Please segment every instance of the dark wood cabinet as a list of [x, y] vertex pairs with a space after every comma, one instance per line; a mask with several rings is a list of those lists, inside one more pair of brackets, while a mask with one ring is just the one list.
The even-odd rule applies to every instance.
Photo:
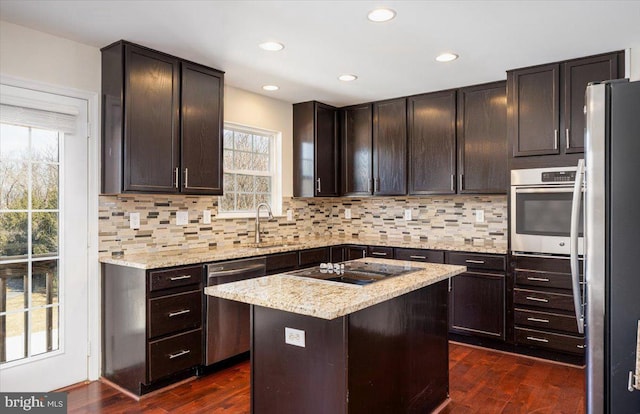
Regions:
[[590, 82], [621, 78], [623, 74], [624, 51], [605, 54], [509, 71], [507, 73], [508, 135], [511, 147], [511, 168], [526, 168], [575, 165], [584, 152], [584, 134], [585, 124], [584, 111], [586, 86]]
[[564, 80], [564, 87], [562, 96], [563, 116], [562, 120], [564, 135], [564, 153], [580, 153], [584, 152], [585, 117], [584, 112], [586, 86], [591, 82], [620, 78], [624, 76], [618, 69], [618, 65], [623, 66], [623, 53], [614, 53], [565, 62], [562, 67]]
[[425, 194], [455, 194], [456, 156], [456, 90], [445, 91], [414, 96], [407, 98], [408, 113], [409, 179], [409, 193], [414, 195]]
[[222, 194], [223, 167], [222, 161], [223, 99], [223, 78], [220, 72], [195, 64], [182, 62], [181, 93], [181, 162], [182, 172], [181, 191], [189, 193], [216, 194]]
[[403, 195], [407, 193], [407, 133], [406, 110], [406, 98], [375, 102], [373, 107], [373, 195]]
[[497, 82], [458, 89], [457, 109], [458, 183], [458, 193], [506, 193], [509, 185], [508, 168], [507, 115], [506, 82]]
[[368, 246], [368, 256], [372, 257], [390, 259], [395, 259], [393, 247], [379, 246]]
[[514, 322], [515, 341], [517, 345], [544, 349], [581, 356], [584, 355], [584, 335], [578, 333], [577, 324], [574, 307], [569, 260], [564, 258], [545, 258], [533, 256], [519, 255], [512, 257], [511, 266], [515, 279], [515, 286], [513, 290]]
[[299, 253], [299, 267], [301, 268], [317, 266], [322, 263], [326, 263], [330, 261], [331, 257], [331, 251], [329, 247], [323, 247], [319, 248], [301, 250]]
[[124, 41], [120, 41], [102, 49], [102, 192], [114, 194], [128, 192], [177, 193], [218, 195], [222, 193], [222, 149], [221, 145], [223, 73], [218, 71], [185, 61], [173, 56]]
[[293, 159], [294, 181], [294, 196], [298, 197], [329, 196], [336, 196], [340, 194], [339, 181], [339, 159], [340, 151], [338, 143], [338, 125], [336, 108], [318, 102], [312, 101], [293, 105], [293, 141], [294, 155]]
[[446, 252], [446, 263], [467, 266], [467, 271], [450, 279], [449, 327], [450, 332], [469, 335], [493, 338], [501, 340], [505, 340], [505, 278], [506, 260], [504, 255], [495, 255], [475, 253], [453, 252]]
[[362, 246], [358, 245], [349, 245], [345, 247], [346, 255], [346, 260], [353, 260], [367, 257], [367, 255], [368, 247], [363, 245]]
[[203, 363], [202, 313], [204, 297], [203, 292], [203, 265], [187, 266], [157, 270], [146, 270], [108, 264], [103, 264], [103, 377], [137, 395], [141, 395], [193, 375]]
[[342, 194], [348, 196], [371, 195], [373, 190], [372, 163], [373, 158], [372, 123], [372, 104], [365, 104], [344, 108], [341, 113], [342, 117]]
[[444, 252], [439, 250], [420, 249], [402, 248], [394, 248], [395, 258], [399, 260], [405, 260], [425, 262], [436, 263], [444, 263]]

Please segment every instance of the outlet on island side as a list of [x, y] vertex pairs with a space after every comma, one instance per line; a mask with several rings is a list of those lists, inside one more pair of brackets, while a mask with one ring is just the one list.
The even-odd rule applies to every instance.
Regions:
[[306, 347], [305, 338], [305, 331], [293, 328], [285, 327], [285, 343], [288, 344], [300, 347]]

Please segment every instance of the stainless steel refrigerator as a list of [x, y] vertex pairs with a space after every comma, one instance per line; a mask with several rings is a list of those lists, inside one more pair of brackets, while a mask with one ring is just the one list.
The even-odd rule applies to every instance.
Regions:
[[[586, 336], [587, 413], [640, 413], [640, 390], [634, 390], [640, 379], [635, 377], [638, 321], [640, 317], [640, 83], [623, 80], [589, 85], [586, 92], [586, 113], [585, 158], [578, 168], [584, 170], [584, 185], [576, 179], [573, 214], [572, 269], [574, 276], [574, 294], [579, 327], [583, 320]], [[581, 285], [578, 276], [578, 224], [582, 189], [584, 189], [585, 245], [585, 284]]]

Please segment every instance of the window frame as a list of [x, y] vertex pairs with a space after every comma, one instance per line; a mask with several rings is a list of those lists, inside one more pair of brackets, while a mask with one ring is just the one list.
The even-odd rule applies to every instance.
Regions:
[[[270, 172], [267, 174], [251, 174], [256, 175], [268, 176], [272, 178], [271, 183], [271, 200], [270, 207], [274, 216], [282, 216], [282, 132], [231, 122], [224, 122], [223, 130], [232, 130], [235, 132], [241, 132], [258, 135], [270, 136]], [[251, 218], [255, 217], [255, 211], [221, 211], [221, 199], [225, 195], [217, 197], [218, 209], [217, 214], [217, 218], [223, 219], [246, 218]], [[235, 174], [242, 173], [252, 172], [251, 170], [232, 170]], [[260, 215], [266, 217], [266, 213], [263, 209]], [[223, 169], [223, 181], [224, 175], [229, 172]], [[223, 160], [225, 149], [223, 143]]]

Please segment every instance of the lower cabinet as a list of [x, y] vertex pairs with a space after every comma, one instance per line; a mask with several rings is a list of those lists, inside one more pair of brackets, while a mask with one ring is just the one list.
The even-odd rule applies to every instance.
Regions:
[[187, 266], [158, 270], [146, 270], [107, 264], [103, 264], [103, 377], [138, 396], [184, 378], [194, 375], [203, 362], [203, 331], [202, 327], [203, 301], [203, 269], [201, 265]]
[[467, 266], [467, 271], [450, 279], [449, 320], [449, 331], [455, 333], [486, 337], [505, 340], [505, 283], [506, 259], [504, 255], [496, 255], [458, 252], [446, 252], [446, 263]]
[[346, 260], [353, 260], [367, 257], [368, 246], [361, 245], [363, 246], [357, 245], [349, 245], [345, 247], [345, 252]]

